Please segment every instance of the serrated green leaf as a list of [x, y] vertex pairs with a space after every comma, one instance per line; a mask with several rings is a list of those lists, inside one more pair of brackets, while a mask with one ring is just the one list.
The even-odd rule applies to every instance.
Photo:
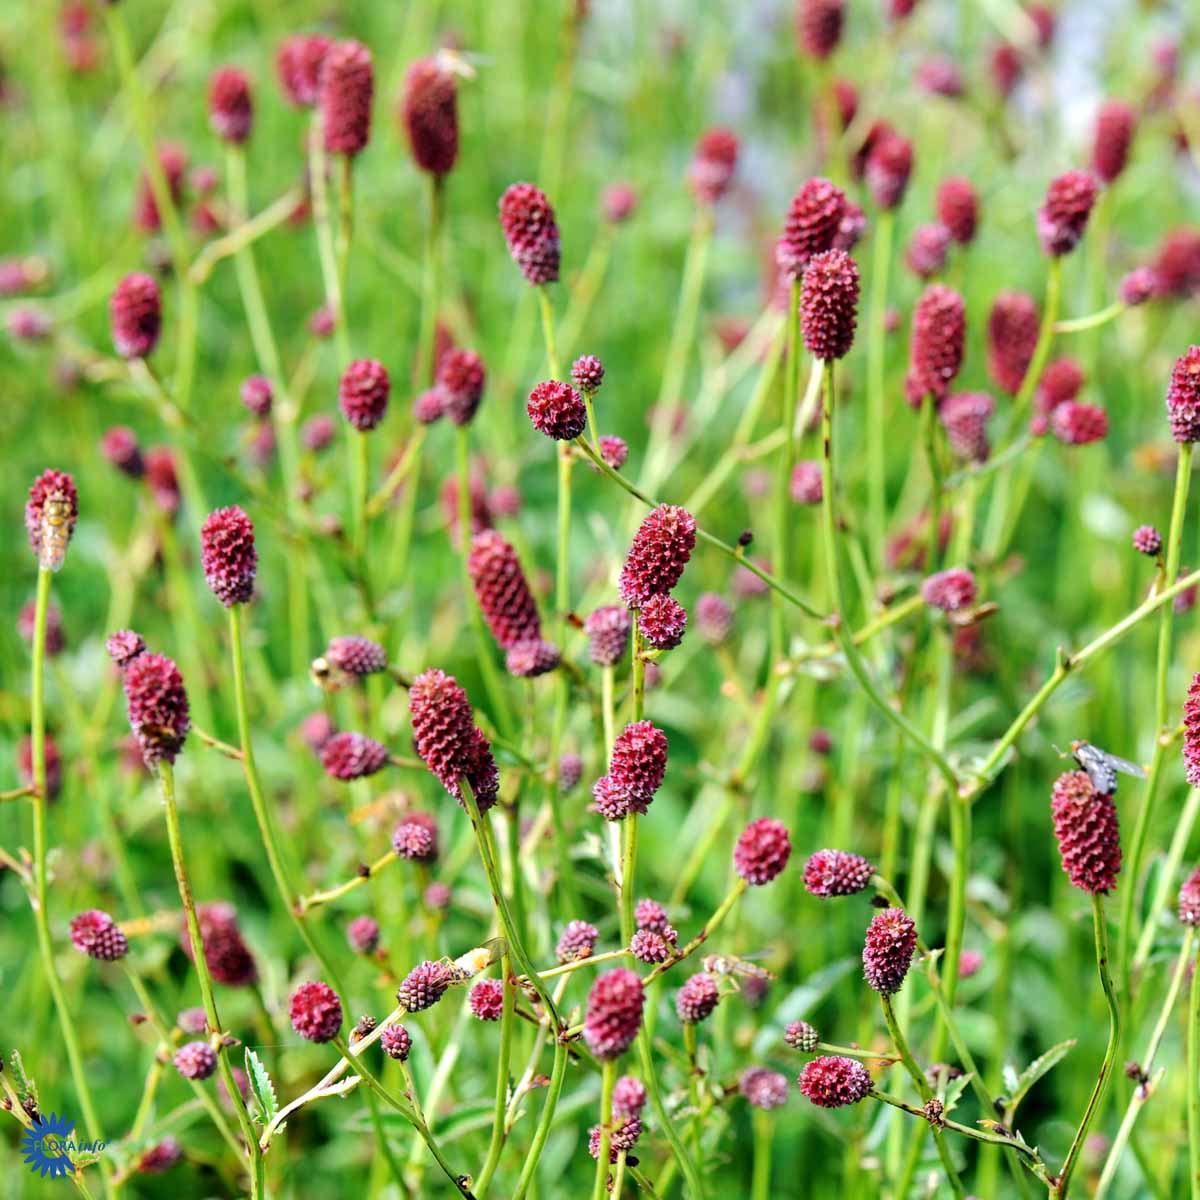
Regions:
[[24, 1107], [39, 1109], [37, 1089], [35, 1083], [27, 1074], [19, 1051], [14, 1049], [10, 1057], [10, 1063], [18, 1095]]
[[1010, 1121], [1021, 1101], [1035, 1084], [1056, 1065], [1060, 1062], [1076, 1043], [1076, 1039], [1068, 1039], [1053, 1046], [1031, 1063], [1021, 1074], [1011, 1088], [1008, 1106], [1008, 1116]]
[[279, 1111], [277, 1099], [271, 1078], [266, 1068], [253, 1050], [248, 1045], [245, 1049], [245, 1067], [251, 1089], [266, 1122], [270, 1122]]
[[945, 1113], [949, 1114], [954, 1110], [964, 1091], [973, 1077], [971, 1073], [964, 1073], [953, 1080], [946, 1089], [943, 1102]]

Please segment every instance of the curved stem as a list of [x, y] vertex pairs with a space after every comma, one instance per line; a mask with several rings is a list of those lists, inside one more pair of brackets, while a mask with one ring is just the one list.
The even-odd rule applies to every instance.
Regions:
[[1060, 334], [1075, 333], [1097, 328], [1109, 322], [1122, 314], [1128, 306], [1122, 301], [1118, 300], [1103, 309], [1084, 317], [1056, 322], [1054, 332]]
[[645, 1084], [651, 1104], [663, 1133], [670, 1144], [675, 1157], [687, 1181], [691, 1192], [689, 1200], [703, 1200], [705, 1192], [702, 1178], [674, 1126], [663, 1102], [653, 1061], [648, 1033], [644, 1021], [636, 1041]]

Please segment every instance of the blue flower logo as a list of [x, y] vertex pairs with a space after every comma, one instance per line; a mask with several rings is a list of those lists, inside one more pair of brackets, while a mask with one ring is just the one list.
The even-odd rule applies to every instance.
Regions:
[[57, 1178], [68, 1175], [73, 1169], [65, 1144], [70, 1141], [75, 1122], [71, 1119], [52, 1113], [47, 1117], [40, 1116], [35, 1119], [31, 1128], [25, 1131], [22, 1137], [22, 1149], [24, 1160], [33, 1172], [38, 1173], [43, 1177]]

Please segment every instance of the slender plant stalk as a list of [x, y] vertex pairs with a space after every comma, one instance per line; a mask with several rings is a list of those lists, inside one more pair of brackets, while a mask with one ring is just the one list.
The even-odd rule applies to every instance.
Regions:
[[869, 317], [867, 427], [868, 530], [872, 562], [878, 570], [882, 566], [886, 529], [885, 388], [886, 322], [887, 294], [895, 219], [893, 208], [879, 214], [875, 234]]
[[[799, 281], [793, 281], [790, 287], [787, 332], [787, 355], [785, 364], [782, 429], [784, 434], [783, 451], [777, 465], [774, 492], [775, 569], [782, 578], [788, 578], [790, 567], [790, 485], [796, 457], [796, 440], [795, 421], [797, 401], [800, 349]], [[772, 663], [777, 666], [787, 653], [783, 600], [776, 592], [772, 598]]]
[[607, 1183], [609, 1175], [609, 1161], [611, 1144], [613, 1092], [615, 1083], [616, 1063], [615, 1059], [605, 1059], [602, 1064], [600, 1108], [599, 1108], [600, 1142], [591, 1200], [603, 1200], [607, 1193]]
[[1193, 1200], [1200, 1196], [1200, 978], [1200, 959], [1195, 964], [1189, 987], [1189, 1000], [1187, 1020], [1186, 1044], [1187, 1124], [1188, 1132], [1189, 1192]]
[[936, 572], [940, 561], [942, 501], [942, 476], [938, 453], [938, 422], [936, 402], [932, 394], [926, 394], [922, 404], [921, 419], [924, 449], [930, 476], [930, 495], [927, 552], [928, 573]]
[[560, 1039], [556, 1039], [553, 1065], [540, 1118], [513, 1195], [513, 1200], [524, 1200], [535, 1175], [537, 1166], [550, 1131], [562, 1088], [568, 1056], [567, 1045]]
[[1148, 911], [1150, 915], [1144, 925], [1132, 960], [1131, 977], [1137, 977], [1145, 967], [1153, 947], [1159, 916], [1168, 905], [1168, 896], [1173, 887], [1197, 817], [1200, 813], [1200, 789], [1192, 787], [1176, 822], [1168, 852], [1159, 875]]
[[773, 1136], [773, 1123], [769, 1114], [756, 1108], [752, 1115], [753, 1147], [753, 1158], [751, 1188], [751, 1200], [770, 1200], [771, 1160]]
[[1050, 1194], [1055, 1200], [1063, 1200], [1067, 1197], [1072, 1175], [1093, 1118], [1100, 1105], [1112, 1073], [1120, 1042], [1122, 1016], [1109, 968], [1109, 952], [1106, 920], [1102, 894], [1093, 894], [1091, 898], [1093, 915], [1095, 947], [1098, 972], [1109, 1010], [1110, 1021], [1108, 1045], [1096, 1082], [1061, 1171]]
[[1118, 300], [1096, 312], [1084, 317], [1061, 321], [1057, 322], [1053, 331], [1058, 334], [1069, 334], [1098, 328], [1118, 317], [1126, 310], [1127, 306], [1123, 301]]
[[474, 1188], [477, 1196], [482, 1200], [487, 1191], [499, 1161], [505, 1138], [509, 1072], [513, 1036], [514, 1014], [514, 987], [511, 977], [511, 960], [507, 953], [501, 958], [503, 997], [495, 1101], [495, 1109], [492, 1132], [487, 1157]]

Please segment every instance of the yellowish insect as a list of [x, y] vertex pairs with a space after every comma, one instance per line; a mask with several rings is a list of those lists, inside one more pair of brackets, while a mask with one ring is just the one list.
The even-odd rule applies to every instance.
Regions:
[[752, 962], [748, 959], [729, 955], [714, 955], [703, 957], [702, 964], [705, 971], [719, 979], [726, 980], [736, 989], [740, 988], [738, 977], [768, 981], [776, 978], [774, 973]]
[[443, 960], [450, 969], [451, 973], [450, 984], [465, 984], [505, 954], [507, 946], [505, 938], [494, 938], [452, 961]]
[[54, 491], [43, 501], [40, 526], [39, 564], [45, 571], [56, 572], [63, 566], [74, 523], [74, 516], [71, 503], [62, 491]]

